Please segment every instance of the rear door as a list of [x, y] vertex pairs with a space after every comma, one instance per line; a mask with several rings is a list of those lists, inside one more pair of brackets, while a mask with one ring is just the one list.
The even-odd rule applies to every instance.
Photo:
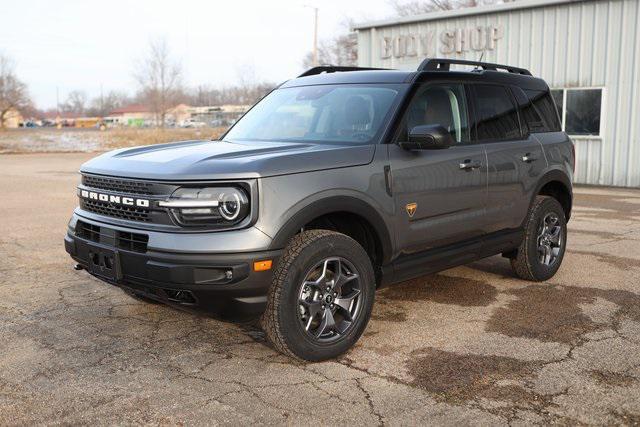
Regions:
[[[471, 144], [468, 104], [465, 85], [457, 82], [447, 83], [426, 83], [418, 88], [401, 122], [399, 135], [395, 144], [388, 145], [392, 179], [392, 191], [396, 208], [396, 242], [404, 254], [413, 253], [469, 239], [481, 235], [485, 224], [485, 214], [487, 191], [487, 179], [486, 158], [483, 144]], [[411, 151], [401, 148], [397, 143], [407, 137], [408, 131], [416, 125], [437, 125], [448, 128], [456, 144], [448, 149]]]
[[488, 189], [486, 233], [518, 228], [522, 223], [526, 215], [540, 175], [544, 170], [546, 163], [540, 142], [530, 134], [524, 120], [520, 115], [523, 108], [518, 108], [518, 103], [523, 107], [528, 101], [521, 91], [516, 94], [510, 86], [495, 84], [472, 84], [472, 88], [475, 118], [477, 142], [485, 145], [488, 163]]

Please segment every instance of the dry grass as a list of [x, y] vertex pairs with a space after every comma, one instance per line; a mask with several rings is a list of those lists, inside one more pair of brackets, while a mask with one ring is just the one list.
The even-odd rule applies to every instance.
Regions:
[[48, 128], [46, 129], [20, 129], [0, 131], [0, 154], [48, 152], [100, 152], [120, 148], [188, 140], [204, 140], [216, 138], [223, 133], [224, 128], [182, 129], [177, 128], [163, 129], [133, 129], [129, 128], [113, 129], [102, 131], [94, 129], [56, 129]]

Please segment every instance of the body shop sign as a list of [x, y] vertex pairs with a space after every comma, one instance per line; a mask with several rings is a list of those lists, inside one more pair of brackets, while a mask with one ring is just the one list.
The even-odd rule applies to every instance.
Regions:
[[435, 56], [438, 52], [445, 55], [476, 51], [494, 50], [498, 42], [503, 36], [502, 26], [492, 25], [490, 26], [481, 26], [470, 28], [461, 28], [445, 30], [438, 34], [434, 29], [423, 33], [417, 33], [390, 37], [386, 36], [381, 38], [381, 59], [387, 59], [393, 57], [398, 58], [418, 56]]

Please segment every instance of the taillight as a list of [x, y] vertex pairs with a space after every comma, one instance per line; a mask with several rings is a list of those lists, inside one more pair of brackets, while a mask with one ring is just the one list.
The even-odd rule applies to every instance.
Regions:
[[576, 166], [576, 156], [575, 149], [575, 145], [572, 141], [571, 148], [572, 146], [572, 161], [573, 159], [572, 170], [572, 171], [575, 176]]

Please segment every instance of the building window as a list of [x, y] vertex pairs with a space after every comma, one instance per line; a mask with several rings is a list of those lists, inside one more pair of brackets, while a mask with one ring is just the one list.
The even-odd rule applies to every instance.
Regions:
[[560, 89], [552, 90], [552, 94], [562, 120], [562, 129], [570, 135], [585, 136], [600, 136], [600, 130], [602, 111], [602, 88], [576, 89]]

